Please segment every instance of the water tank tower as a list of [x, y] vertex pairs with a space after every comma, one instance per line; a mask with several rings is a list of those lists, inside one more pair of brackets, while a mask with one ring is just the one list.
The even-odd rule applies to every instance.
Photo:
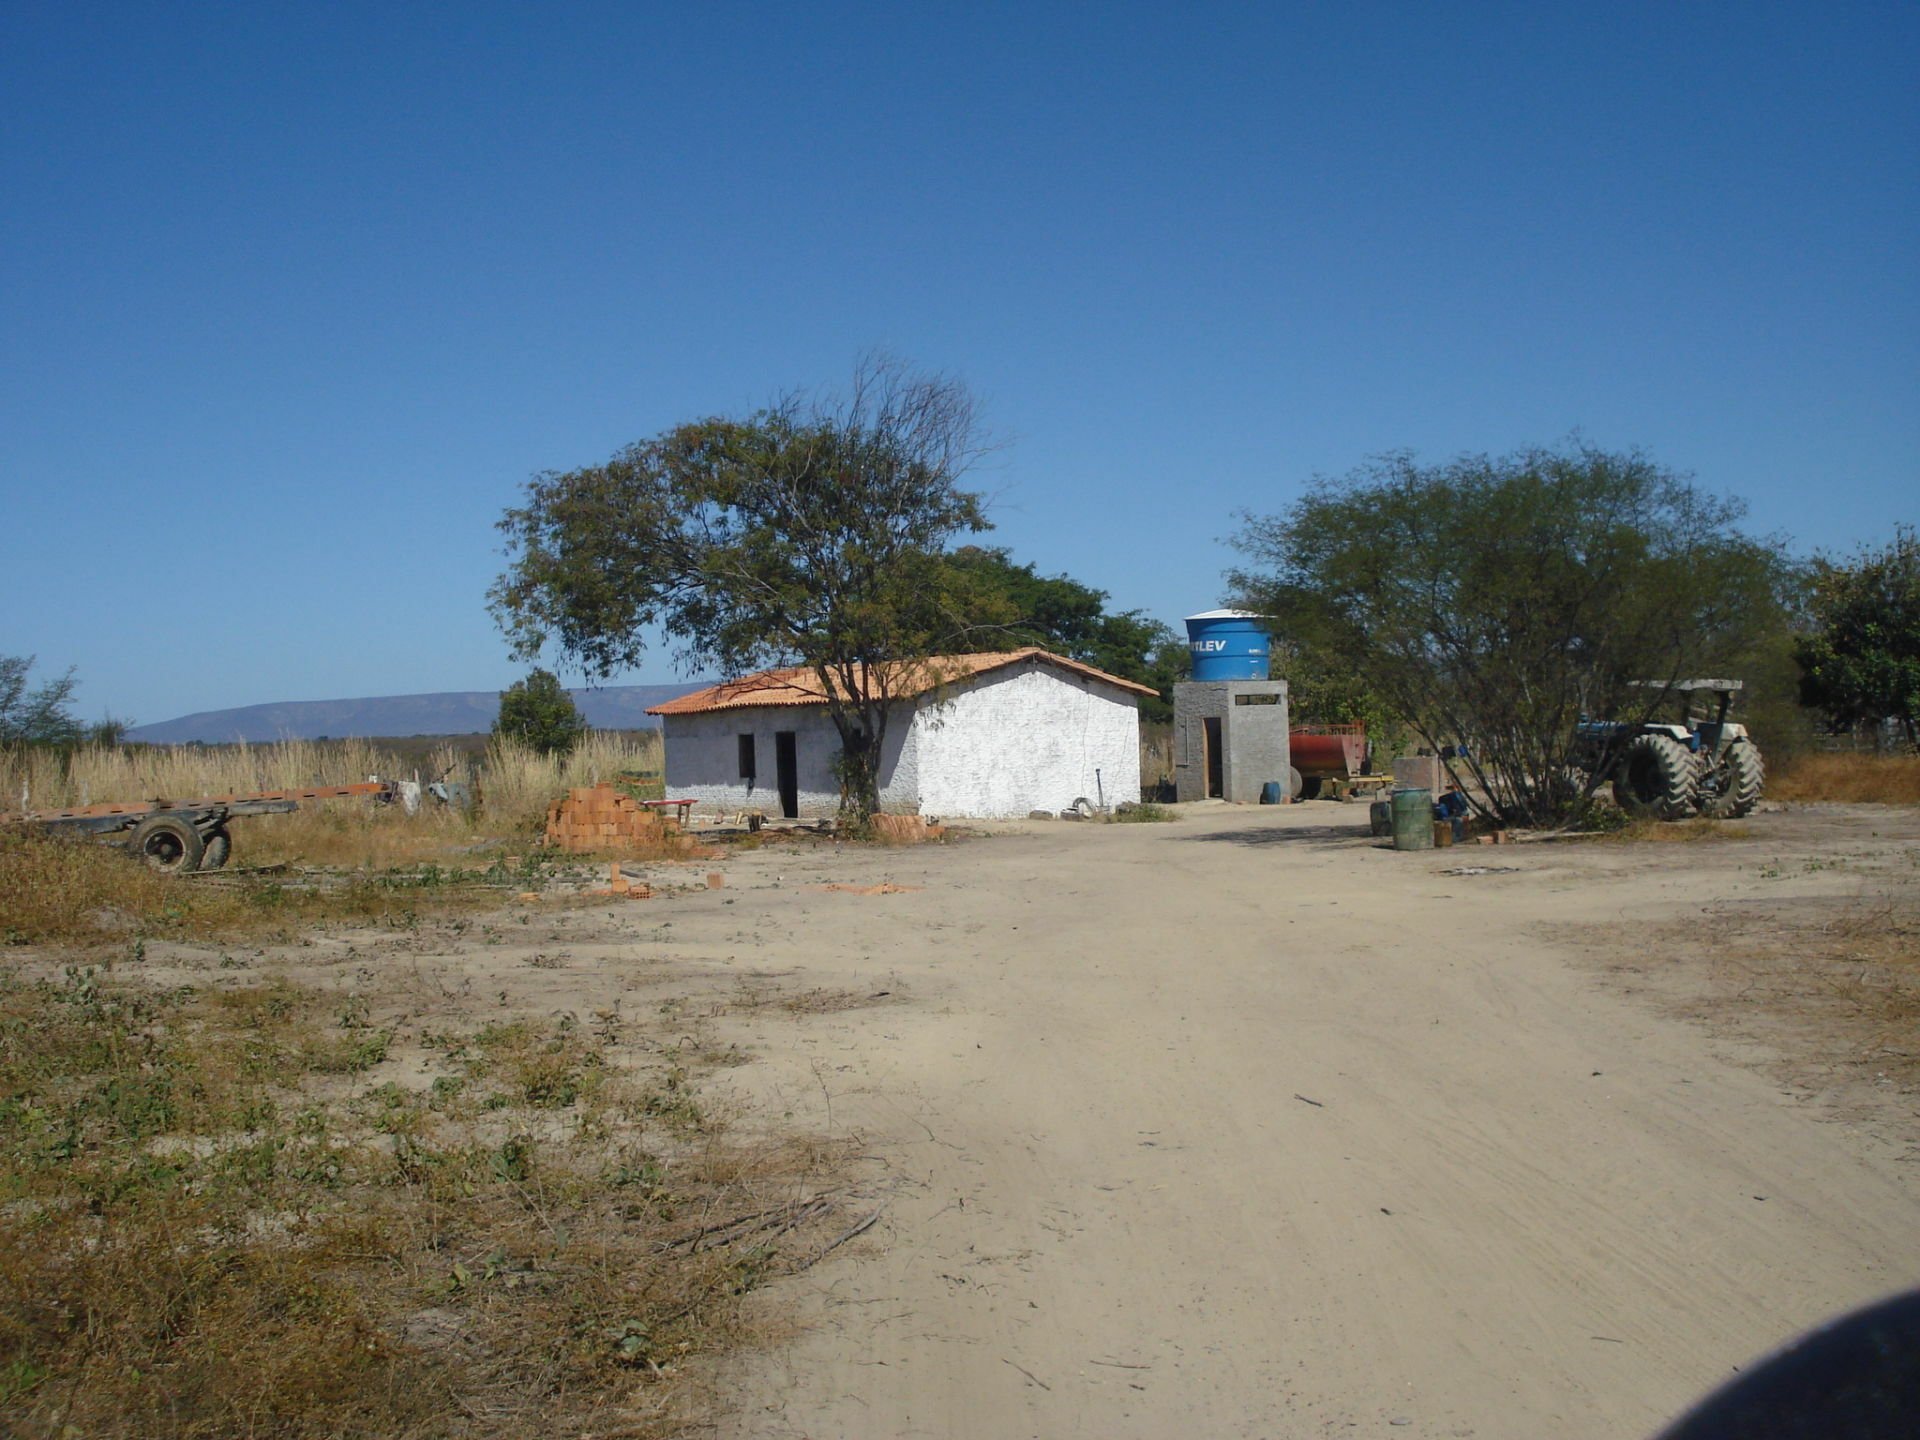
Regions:
[[1264, 793], [1295, 794], [1300, 784], [1291, 765], [1286, 681], [1270, 679], [1268, 621], [1254, 612], [1217, 610], [1186, 617], [1193, 678], [1174, 687], [1175, 728], [1174, 745], [1176, 795], [1182, 801], [1216, 798], [1238, 803], [1255, 803]]

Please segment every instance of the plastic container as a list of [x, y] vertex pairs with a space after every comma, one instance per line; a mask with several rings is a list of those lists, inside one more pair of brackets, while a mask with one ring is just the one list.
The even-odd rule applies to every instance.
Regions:
[[1434, 844], [1433, 826], [1434, 818], [1432, 791], [1425, 789], [1396, 790], [1391, 797], [1393, 828], [1393, 848], [1402, 851], [1431, 850]]
[[1269, 678], [1269, 639], [1264, 618], [1250, 612], [1219, 610], [1186, 617], [1192, 663], [1192, 679], [1197, 682], [1244, 680], [1264, 680]]

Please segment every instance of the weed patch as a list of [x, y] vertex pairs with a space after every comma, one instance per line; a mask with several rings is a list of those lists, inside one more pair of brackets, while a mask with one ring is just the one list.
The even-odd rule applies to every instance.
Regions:
[[811, 1262], [832, 1247], [840, 1149], [799, 1144], [752, 1147], [730, 1143], [677, 1058], [635, 1071], [566, 1020], [518, 1020], [436, 1037], [429, 1083], [346, 1084], [380, 1067], [394, 1038], [366, 1002], [275, 980], [238, 989], [149, 988], [78, 965], [34, 979], [0, 975], [0, 1403], [10, 1435], [240, 1436], [509, 1436], [554, 1424], [631, 1437], [675, 1432], [678, 1380], [697, 1356], [744, 1339], [742, 1297], [765, 1279]]

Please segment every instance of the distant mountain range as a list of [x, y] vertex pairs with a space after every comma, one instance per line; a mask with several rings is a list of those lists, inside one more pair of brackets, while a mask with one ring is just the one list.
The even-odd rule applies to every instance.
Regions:
[[[223, 743], [328, 738], [471, 734], [490, 730], [499, 712], [499, 691], [475, 691], [261, 704], [194, 714], [130, 729], [127, 739], [150, 743]], [[658, 719], [644, 714], [646, 708], [706, 686], [708, 681], [674, 685], [617, 686], [569, 691], [591, 726], [604, 729], [637, 729], [658, 726]]]

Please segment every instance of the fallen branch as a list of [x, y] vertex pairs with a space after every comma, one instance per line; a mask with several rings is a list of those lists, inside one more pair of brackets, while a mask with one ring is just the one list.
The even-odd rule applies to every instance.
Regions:
[[833, 1202], [824, 1196], [794, 1202], [707, 1225], [660, 1243], [658, 1249], [669, 1250], [686, 1247], [691, 1251], [728, 1245], [765, 1230], [774, 1229], [783, 1233], [816, 1216], [832, 1210]]
[[1041, 1380], [1031, 1372], [1009, 1358], [1003, 1356], [1003, 1361], [1017, 1370], [1028, 1379], [1044, 1390], [1051, 1392], [1051, 1387]]
[[886, 1207], [882, 1205], [808, 1258], [795, 1264], [790, 1273], [798, 1273], [812, 1267], [836, 1249], [862, 1234], [876, 1224]]

